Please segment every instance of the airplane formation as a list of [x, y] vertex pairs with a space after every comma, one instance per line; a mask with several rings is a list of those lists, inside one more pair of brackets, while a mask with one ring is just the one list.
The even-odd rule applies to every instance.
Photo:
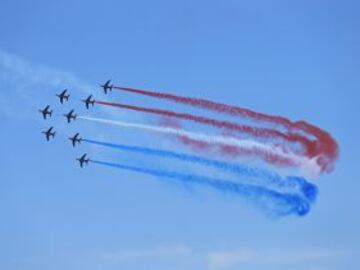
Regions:
[[[50, 107], [50, 105], [46, 105], [43, 109], [39, 109], [39, 113], [40, 112], [44, 120], [46, 120], [52, 117], [53, 110]], [[41, 132], [45, 137], [46, 141], [50, 141], [53, 138], [55, 138], [56, 130], [55, 132], [53, 125], [47, 129]], [[64, 89], [61, 93], [55, 95], [58, 97], [61, 104], [64, 104], [65, 101], [68, 102], [71, 94], [68, 94], [68, 90]], [[76, 120], [77, 116], [74, 109], [71, 109], [67, 114], [63, 114], [68, 124], [72, 122]], [[90, 108], [90, 106], [95, 106], [95, 100], [91, 94], [85, 99], [80, 100], [85, 103], [86, 110]], [[67, 138], [69, 139], [73, 147], [81, 143], [82, 139], [79, 133], [77, 133], [72, 137]], [[81, 157], [75, 160], [78, 161], [81, 168], [86, 164], [87, 165], [90, 160], [85, 152]], [[104, 83], [104, 84], [100, 85], [102, 88], [105, 94], [112, 90], [113, 86], [109, 80]]]

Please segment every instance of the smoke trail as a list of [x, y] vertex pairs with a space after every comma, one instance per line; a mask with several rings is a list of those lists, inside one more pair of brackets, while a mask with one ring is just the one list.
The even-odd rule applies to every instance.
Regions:
[[222, 121], [210, 118], [199, 116], [194, 115], [186, 113], [179, 113], [167, 110], [163, 110], [152, 108], [148, 108], [117, 103], [101, 101], [96, 101], [97, 104], [137, 111], [171, 117], [188, 120], [199, 123], [215, 127], [239, 132], [251, 135], [252, 136], [262, 138], [280, 138], [293, 143], [300, 143], [305, 149], [305, 154], [311, 158], [316, 156], [320, 154], [315, 151], [314, 143], [306, 138], [300, 135], [294, 134], [284, 134], [276, 130], [271, 129], [257, 128], [249, 126], [241, 125], [232, 122], [226, 121]]
[[183, 161], [196, 163], [226, 171], [242, 176], [259, 178], [265, 185], [274, 185], [280, 188], [289, 188], [289, 187], [298, 189], [306, 198], [312, 202], [315, 201], [317, 194], [317, 188], [315, 185], [311, 184], [301, 177], [287, 177], [284, 179], [278, 174], [259, 169], [256, 169], [232, 163], [215, 160], [193, 155], [189, 155], [175, 152], [143, 147], [109, 143], [86, 139], [81, 141], [107, 147], [114, 148], [125, 151], [135, 152], [144, 154], [170, 158], [181, 160]]
[[314, 136], [317, 140], [317, 142], [313, 150], [319, 153], [323, 153], [324, 157], [319, 158], [318, 162], [322, 167], [323, 171], [331, 172], [334, 161], [338, 158], [338, 146], [336, 142], [329, 133], [315, 126], [304, 121], [293, 122], [286, 118], [285, 117], [269, 115], [257, 112], [247, 109], [235, 106], [225, 104], [204, 99], [181, 96], [153, 91], [132, 88], [119, 86], [113, 86], [114, 89], [157, 98], [164, 99], [205, 109], [235, 116], [239, 116], [253, 120], [266, 122], [280, 125], [290, 131], [298, 130]]
[[[230, 157], [242, 156], [248, 158], [252, 157], [256, 157], [260, 159], [277, 167], [290, 167], [294, 166], [293, 162], [280, 156], [270, 152], [259, 151], [255, 149], [250, 150], [248, 149], [242, 149], [238, 147], [227, 145], [210, 144], [203, 141], [194, 140], [185, 136], [176, 136], [179, 140], [179, 141], [185, 145], [190, 146], [192, 150], [197, 151], [202, 151], [206, 150], [215, 149], [220, 155], [224, 155]], [[161, 120], [160, 125], [162, 126], [181, 128], [180, 124], [178, 122], [174, 122], [174, 118], [160, 118], [163, 119], [167, 119], [163, 122]]]
[[281, 148], [274, 146], [269, 146], [258, 142], [247, 140], [240, 140], [233, 138], [229, 137], [215, 136], [210, 136], [206, 134], [200, 133], [191, 132], [180, 129], [168, 127], [162, 127], [147, 125], [124, 122], [104, 119], [91, 117], [82, 116], [78, 116], [78, 119], [86, 120], [111, 125], [117, 126], [125, 128], [132, 128], [144, 130], [154, 132], [179, 136], [184, 136], [194, 140], [201, 141], [208, 143], [213, 144], [227, 145], [237, 147], [243, 149], [259, 151], [266, 153], [271, 153], [275, 155], [279, 155], [285, 159], [288, 159], [289, 163], [294, 164], [294, 166], [298, 166], [307, 173], [311, 175], [318, 175], [318, 168], [316, 162], [313, 160], [302, 157], [289, 153], [284, 153]]
[[[289, 119], [279, 116], [274, 116], [256, 112], [248, 109], [221, 103], [199, 98], [194, 98], [153, 91], [146, 90], [126, 87], [120, 86], [113, 86], [114, 89], [120, 90], [124, 91], [143, 95], [157, 98], [164, 99], [201, 108], [213, 111], [229, 114], [235, 116], [240, 116], [252, 119], [259, 120], [279, 124], [289, 129], [293, 128], [296, 123], [292, 123]], [[305, 121], [304, 124], [309, 125]]]
[[295, 194], [285, 194], [264, 188], [252, 185], [245, 185], [233, 182], [215, 178], [210, 178], [202, 176], [190, 174], [184, 174], [175, 172], [138, 167], [112, 163], [95, 160], [91, 160], [92, 163], [145, 174], [164, 178], [168, 178], [182, 182], [204, 185], [220, 191], [234, 193], [244, 197], [251, 202], [272, 214], [278, 216], [284, 216], [292, 214], [303, 216], [307, 214], [310, 210], [310, 205], [308, 201]]
[[[12, 119], [16, 118], [27, 119], [33, 121], [39, 121], [40, 119], [36, 113], [36, 116], [33, 112], [46, 104], [52, 104], [59, 101], [54, 99], [54, 94], [66, 88], [70, 88], [71, 95], [69, 100], [76, 100], [83, 96], [91, 94], [91, 89], [94, 88], [94, 85], [78, 77], [73, 73], [55, 68], [32, 63], [16, 55], [3, 51], [0, 47], [0, 83], [1, 87], [0, 96], [0, 114], [3, 114]], [[59, 129], [65, 126], [63, 121], [58, 121], [54, 118]], [[102, 110], [109, 115], [113, 113], [113, 111], [104, 107]], [[17, 109], [21, 106], [21, 110]]]

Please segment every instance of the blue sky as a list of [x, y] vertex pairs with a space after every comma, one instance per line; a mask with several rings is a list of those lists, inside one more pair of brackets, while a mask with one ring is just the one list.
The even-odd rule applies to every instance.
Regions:
[[[0, 269], [7, 269], [160, 269], [257, 269], [266, 267], [270, 269], [357, 269], [360, 265], [357, 258], [360, 250], [359, 174], [357, 168], [360, 130], [355, 118], [360, 114], [359, 99], [359, 3], [355, 1], [204, 1], [60, 1], [5, 1], [0, 2], [0, 115], [2, 122], [0, 162]], [[167, 90], [178, 94], [204, 97], [294, 119], [304, 119], [330, 132], [340, 144], [340, 155], [335, 171], [316, 180], [320, 190], [318, 201], [310, 214], [303, 218], [294, 217], [272, 220], [239, 199], [224, 195], [161, 182], [155, 178], [94, 166], [80, 170], [74, 160], [82, 152], [123, 161], [158, 163], [135, 155], [130, 157], [85, 146], [73, 150], [64, 137], [78, 130], [95, 137], [113, 141], [151, 146], [155, 142], [172, 148], [169, 141], [159, 142], [159, 137], [81, 123], [68, 126], [60, 120], [60, 113], [73, 107], [83, 113], [77, 100], [89, 93], [102, 96], [97, 84], [109, 78], [119, 84], [143, 88]], [[51, 143], [46, 143], [39, 132], [49, 124], [40, 120], [36, 109], [46, 104], [54, 105], [56, 115], [52, 121], [61, 134]], [[152, 121], [134, 113], [95, 109], [91, 113], [136, 121]], [[157, 103], [152, 99], [114, 93], [110, 98], [153, 106]], [[72, 102], [60, 108], [54, 95], [57, 90], [68, 87], [72, 95]], [[170, 168], [180, 164], [164, 164]]]

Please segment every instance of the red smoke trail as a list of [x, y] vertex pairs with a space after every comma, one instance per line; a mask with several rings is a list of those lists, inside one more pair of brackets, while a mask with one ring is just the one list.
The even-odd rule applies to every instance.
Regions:
[[180, 103], [202, 108], [235, 116], [239, 116], [259, 121], [262, 121], [280, 125], [292, 131], [297, 129], [313, 136], [317, 139], [317, 142], [308, 149], [308, 155], [313, 155], [316, 153], [322, 153], [323, 157], [318, 159], [318, 164], [322, 167], [324, 171], [331, 171], [334, 162], [338, 156], [338, 146], [336, 142], [329, 133], [315, 126], [303, 121], [293, 122], [286, 118], [285, 117], [269, 115], [257, 112], [247, 109], [239, 107], [216, 102], [204, 99], [187, 97], [152, 91], [132, 88], [119, 86], [115, 86], [112, 88], [124, 91], [149, 96], [157, 98], [169, 100]]
[[[124, 91], [143, 95], [157, 98], [164, 99], [180, 103], [202, 108], [209, 110], [223, 113], [235, 116], [240, 116], [252, 119], [270, 122], [272, 123], [279, 124], [289, 129], [295, 128], [297, 123], [292, 123], [289, 119], [279, 116], [274, 116], [256, 112], [251, 110], [239, 107], [216, 102], [204, 99], [181, 96], [171, 94], [152, 91], [132, 88], [119, 86], [113, 86], [114, 89], [120, 90]], [[306, 125], [310, 125], [304, 122]], [[300, 129], [300, 126], [296, 127]]]
[[[190, 147], [194, 151], [209, 151], [213, 150], [218, 151], [222, 154], [229, 157], [235, 157], [239, 156], [254, 157], [256, 156], [267, 162], [276, 166], [283, 167], [292, 167], [296, 166], [293, 160], [281, 156], [276, 154], [263, 151], [259, 149], [252, 149], [252, 150], [228, 145], [220, 144], [210, 144], [203, 141], [195, 140], [190, 138], [186, 136], [177, 136], [181, 143], [185, 145]], [[159, 125], [166, 127], [178, 128], [182, 128], [181, 124], [173, 118], [165, 117], [160, 117]], [[232, 136], [228, 134], [224, 134], [224, 136]]]
[[259, 149], [253, 149], [251, 150], [233, 146], [219, 144], [213, 145], [200, 141], [189, 138], [185, 136], [178, 137], [182, 143], [189, 146], [195, 150], [209, 150], [215, 148], [223, 154], [232, 157], [240, 156], [253, 157], [258, 157], [266, 162], [279, 167], [293, 167], [297, 165], [295, 162], [288, 158], [280, 157], [282, 156], [272, 153], [263, 151]]
[[[192, 139], [186, 136], [175, 136], [185, 145], [190, 146], [190, 147], [193, 151], [204, 150], [208, 150], [212, 145], [206, 142]], [[167, 117], [163, 117], [163, 116], [159, 118], [159, 125], [165, 127], [169, 127], [173, 128], [182, 129], [180, 122], [176, 120], [178, 119]], [[173, 138], [173, 135], [169, 135], [169, 137]]]
[[116, 103], [101, 101], [96, 101], [97, 104], [116, 107], [131, 110], [171, 117], [188, 120], [207, 125], [239, 132], [251, 135], [255, 137], [262, 138], [280, 138], [288, 141], [289, 142], [302, 144], [306, 148], [305, 155], [311, 157], [317, 156], [319, 153], [316, 152], [315, 143], [304, 137], [300, 135], [294, 134], [284, 134], [276, 130], [270, 129], [257, 128], [238, 124], [232, 122], [216, 120], [215, 119], [184, 113], [179, 113], [171, 111], [152, 108], [148, 108], [137, 106]]

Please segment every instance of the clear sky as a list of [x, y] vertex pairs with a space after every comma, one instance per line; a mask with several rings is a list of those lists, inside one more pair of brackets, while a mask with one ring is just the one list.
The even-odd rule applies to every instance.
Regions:
[[[143, 1], [32, 1], [6, 0], [0, 2], [0, 118], [3, 124], [0, 135], [0, 269], [60, 269], [197, 270], [270, 269], [319, 270], [359, 269], [360, 237], [360, 210], [358, 159], [360, 129], [357, 118], [360, 114], [359, 74], [360, 68], [359, 1], [267, 1], [263, 0], [233, 1], [167, 1], [163, 0]], [[339, 143], [340, 155], [334, 172], [315, 180], [320, 190], [319, 198], [311, 212], [305, 217], [287, 217], [276, 220], [270, 219], [243, 201], [233, 197], [186, 186], [167, 184], [152, 177], [95, 166], [80, 169], [74, 159], [84, 152], [101, 157], [159, 165], [158, 161], [146, 159], [138, 155], [126, 156], [121, 153], [111, 153], [84, 145], [74, 150], [66, 141], [67, 136], [78, 130], [90, 136], [114, 141], [151, 146], [172, 146], [165, 138], [77, 122], [70, 126], [66, 126], [60, 114], [73, 107], [82, 113], [86, 111], [75, 101], [89, 93], [101, 96], [98, 84], [110, 78], [118, 84], [142, 88], [158, 89], [180, 94], [206, 98], [237, 105], [272, 114], [286, 116], [293, 120], [304, 119], [330, 132]], [[134, 113], [94, 108], [93, 112], [136, 122], [153, 120]], [[153, 99], [112, 92], [111, 98], [152, 106], [156, 103]], [[46, 124], [40, 119], [37, 108], [50, 103], [55, 109], [55, 118]], [[51, 123], [61, 132], [53, 142], [46, 143], [40, 132]], [[72, 95], [71, 103], [60, 107], [54, 94], [63, 88], [69, 88]], [[165, 108], [174, 108], [168, 102]]]

